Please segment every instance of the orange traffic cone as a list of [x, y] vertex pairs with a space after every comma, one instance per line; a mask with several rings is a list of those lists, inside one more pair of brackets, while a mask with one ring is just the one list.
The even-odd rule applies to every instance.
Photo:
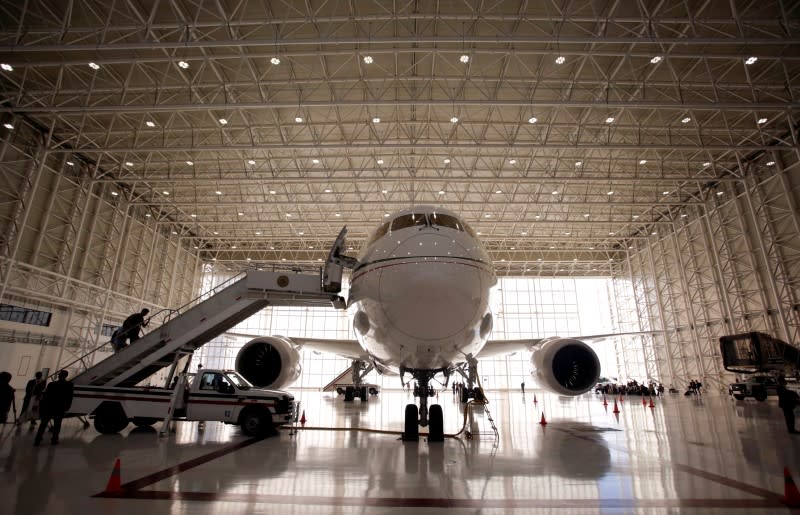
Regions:
[[533, 403], [536, 404], [537, 404], [538, 400], [537, 402], [537, 398], [535, 394], [534, 393]]
[[605, 394], [603, 396], [603, 406], [608, 406], [608, 404]]
[[617, 414], [621, 413], [618, 407], [616, 399], [614, 402], [614, 407], [612, 413]]
[[540, 425], [545, 426], [547, 425], [547, 421], [546, 421], [544, 413], [542, 413], [540, 423]]
[[652, 397], [650, 397], [649, 409], [650, 408], [655, 408], [655, 405]]
[[305, 410], [303, 410], [300, 420], [301, 425], [303, 426], [306, 424], [307, 420], [305, 414]]
[[105, 490], [106, 493], [112, 493], [117, 494], [122, 492], [121, 483], [120, 463], [120, 459], [117, 458], [113, 469]]
[[784, 467], [784, 480], [785, 494], [780, 499], [780, 501], [790, 507], [800, 507], [800, 493], [792, 478], [790, 473], [787, 467]]
[[642, 405], [646, 407], [647, 405], [646, 399], [643, 396], [642, 398]]

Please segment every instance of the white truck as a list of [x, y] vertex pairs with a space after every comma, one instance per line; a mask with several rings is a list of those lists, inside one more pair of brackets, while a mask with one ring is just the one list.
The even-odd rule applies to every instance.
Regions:
[[158, 421], [171, 420], [202, 421], [220, 421], [241, 426], [243, 433], [249, 436], [265, 436], [274, 431], [275, 427], [296, 421], [299, 405], [291, 394], [283, 391], [256, 388], [234, 371], [203, 369], [195, 374], [182, 374], [176, 377], [173, 388], [145, 387], [120, 387], [75, 385], [73, 401], [67, 416], [87, 416], [94, 419], [94, 426], [97, 431], [104, 434], [116, 433], [124, 429], [130, 422], [139, 427], [151, 426]]

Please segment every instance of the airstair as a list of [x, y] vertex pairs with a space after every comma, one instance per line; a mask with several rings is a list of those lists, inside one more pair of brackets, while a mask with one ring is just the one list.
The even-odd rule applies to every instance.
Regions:
[[724, 367], [729, 371], [748, 374], [758, 372], [781, 372], [788, 375], [793, 375], [800, 367], [800, 350], [796, 347], [766, 334], [758, 332], [749, 332], [740, 334], [724, 336], [719, 338]]
[[132, 344], [76, 376], [73, 381], [77, 385], [133, 386], [164, 368], [172, 365], [180, 355], [192, 352], [214, 338], [267, 306], [333, 306], [340, 309], [345, 308], [345, 300], [338, 295], [338, 289], [326, 285], [327, 276], [323, 278], [319, 275], [292, 272], [251, 270], [241, 273], [215, 289], [210, 295], [175, 311], [164, 324], [143, 336]]

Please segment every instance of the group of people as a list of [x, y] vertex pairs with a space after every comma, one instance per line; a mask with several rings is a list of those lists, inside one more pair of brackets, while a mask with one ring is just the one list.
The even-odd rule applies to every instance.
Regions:
[[34, 439], [34, 445], [38, 446], [41, 442], [45, 431], [52, 420], [53, 426], [51, 440], [52, 445], [58, 445], [62, 420], [72, 404], [73, 394], [73, 383], [67, 380], [68, 371], [62, 369], [58, 374], [58, 380], [48, 383], [41, 372], [37, 372], [34, 377], [27, 382], [22, 405], [19, 417], [16, 416], [16, 409], [14, 401], [15, 389], [10, 386], [11, 374], [5, 371], [0, 373], [0, 422], [7, 423], [10, 409], [14, 407], [14, 416], [18, 425], [30, 420], [31, 430], [35, 427], [37, 417], [41, 422]]
[[693, 394], [696, 395], [703, 395], [701, 390], [702, 386], [701, 382], [694, 380], [690, 380], [687, 390], [684, 395], [688, 396]]
[[129, 344], [132, 344], [139, 339], [141, 330], [148, 325], [149, 319], [145, 318], [150, 311], [146, 308], [138, 312], [133, 314], [126, 318], [121, 327], [114, 331], [111, 337], [112, 346], [115, 352], [119, 352]]
[[660, 396], [664, 394], [666, 388], [660, 383], [651, 382], [648, 384], [639, 384], [636, 380], [632, 380], [627, 383], [618, 385], [609, 383], [595, 389], [595, 393], [604, 393], [608, 395], [615, 395], [619, 394], [626, 395]]

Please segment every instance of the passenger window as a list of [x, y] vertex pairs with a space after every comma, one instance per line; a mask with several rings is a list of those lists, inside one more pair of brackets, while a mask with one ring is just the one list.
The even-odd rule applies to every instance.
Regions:
[[370, 245], [383, 236], [388, 232], [390, 223], [388, 222], [381, 225], [375, 232], [369, 242]]
[[414, 213], [400, 216], [392, 221], [391, 228], [392, 231], [410, 227], [419, 226], [423, 227], [427, 225], [425, 214], [421, 213]]
[[438, 213], [432, 213], [431, 217], [431, 221], [432, 225], [442, 227], [446, 227], [462, 231], [464, 230], [461, 223], [457, 218], [450, 215]]
[[200, 388], [202, 390], [216, 390], [217, 386], [219, 383], [221, 377], [220, 374], [214, 373], [204, 373], [201, 379]]

